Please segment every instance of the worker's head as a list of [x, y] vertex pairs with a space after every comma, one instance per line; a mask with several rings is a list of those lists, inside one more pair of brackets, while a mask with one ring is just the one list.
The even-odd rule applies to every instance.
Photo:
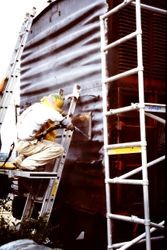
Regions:
[[42, 104], [43, 104], [52, 108], [58, 111], [58, 112], [62, 112], [62, 109], [64, 104], [64, 100], [62, 95], [58, 93], [53, 93], [55, 94], [51, 94], [47, 96], [45, 96], [40, 100]]

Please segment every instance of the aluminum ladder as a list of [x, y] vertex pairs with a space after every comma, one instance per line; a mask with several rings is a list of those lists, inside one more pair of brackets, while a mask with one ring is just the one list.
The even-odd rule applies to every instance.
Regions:
[[[163, 156], [153, 162], [147, 163], [147, 151], [146, 134], [145, 115], [149, 116], [160, 121], [164, 124], [164, 120], [156, 116], [149, 113], [150, 112], [165, 112], [165, 105], [148, 103], [150, 104], [145, 104], [144, 99], [144, 87], [143, 66], [142, 43], [141, 14], [141, 7], [148, 7], [145, 5], [141, 6], [140, 0], [133, 1], [131, 0], [124, 0], [124, 1], [100, 17], [101, 37], [101, 52], [102, 74], [103, 111], [104, 137], [104, 154], [105, 176], [106, 204], [107, 232], [107, 250], [117, 249], [121, 250], [126, 249], [145, 238], [146, 244], [146, 250], [151, 250], [151, 238], [150, 234], [158, 228], [163, 228], [164, 222], [154, 223], [150, 221], [149, 200], [149, 185], [147, 169], [148, 167], [153, 165], [160, 161], [164, 160], [165, 156]], [[143, 189], [144, 220], [133, 215], [131, 216], [125, 216], [112, 213], [111, 202], [110, 196], [111, 192], [110, 188], [112, 184], [118, 184], [116, 183], [123, 184], [140, 185]], [[118, 114], [122, 112], [127, 112], [133, 110], [139, 110], [140, 141], [114, 144], [109, 144], [108, 135], [109, 135], [108, 118], [109, 116]], [[114, 81], [133, 74], [137, 74], [138, 78], [138, 91], [139, 103], [132, 103], [131, 106], [108, 110], [107, 106], [108, 104], [107, 100], [108, 84], [112, 84]], [[136, 38], [137, 44], [137, 67], [124, 72], [112, 76], [108, 76], [107, 71], [107, 52], [113, 48], [133, 38]], [[109, 44], [106, 38], [107, 26], [106, 20], [112, 15], [128, 5], [129, 4], [135, 5], [136, 25], [136, 31]], [[111, 155], [131, 154], [132, 153], [141, 153], [141, 167], [121, 176], [115, 178], [111, 178], [110, 169], [110, 163], [109, 159]], [[113, 243], [113, 237], [112, 220], [128, 221], [134, 223], [143, 224], [145, 228], [145, 232], [134, 239], [126, 242]], [[142, 171], [142, 180], [130, 179], [126, 179], [139, 171]]]
[[[68, 152], [72, 137], [74, 131], [63, 129], [63, 132], [61, 138], [61, 143], [60, 143], [64, 148], [64, 154], [58, 158], [56, 159], [52, 172], [34, 172], [36, 171], [31, 172], [23, 173], [24, 176], [30, 178], [45, 179], [49, 179], [49, 182], [45, 193], [42, 198], [43, 199], [38, 199], [38, 197], [36, 197], [36, 190], [34, 190], [34, 192], [28, 194], [22, 215], [21, 221], [25, 220], [23, 219], [31, 218], [32, 213], [35, 202], [40, 203], [42, 204], [41, 208], [39, 212], [39, 217], [43, 217], [47, 223], [49, 221], [50, 217], [53, 207], [59, 185], [61, 178], [64, 166]], [[70, 96], [71, 99], [67, 117], [70, 121], [72, 115], [74, 114], [78, 98], [79, 98], [80, 92], [80, 86], [78, 85], [74, 85], [73, 93]], [[24, 172], [26, 171], [21, 171]]]
[[6, 78], [7, 80], [1, 97], [0, 98], [0, 130], [4, 120], [5, 116], [9, 106], [12, 98], [14, 94], [14, 90], [16, 89], [16, 86], [19, 74], [21, 56], [27, 40], [36, 11], [36, 10], [35, 6], [32, 11], [32, 14], [28, 13], [26, 15], [21, 27], [12, 56], [7, 71]]

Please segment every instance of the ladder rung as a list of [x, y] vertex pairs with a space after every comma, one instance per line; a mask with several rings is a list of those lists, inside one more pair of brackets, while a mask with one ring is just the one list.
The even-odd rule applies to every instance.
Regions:
[[151, 112], [155, 112], [164, 113], [166, 112], [166, 105], [164, 104], [148, 103], [145, 103], [145, 111]]
[[115, 183], [120, 184], [125, 184], [140, 185], [148, 185], [148, 181], [133, 179], [122, 179], [118, 177], [116, 177], [112, 179], [106, 179], [107, 184], [108, 183], [110, 183], [117, 184]]
[[130, 111], [141, 108], [144, 108], [145, 111], [154, 112], [165, 113], [166, 111], [166, 105], [164, 104], [147, 103], [143, 104], [145, 105], [143, 106], [138, 103], [131, 103], [131, 105], [125, 107], [121, 107], [116, 109], [111, 109], [108, 111], [106, 113], [107, 116], [119, 113], [121, 113], [125, 112]]
[[[34, 179], [32, 178], [45, 179], [49, 179], [54, 178], [52, 179], [58, 178], [57, 173], [58, 172], [48, 172], [40, 171], [42, 172], [32, 171], [26, 171], [16, 170], [4, 169], [0, 169], [0, 174], [6, 174], [10, 177], [22, 177], [29, 178]], [[12, 165], [8, 166], [11, 168], [13, 167], [11, 167]]]
[[126, 6], [128, 4], [132, 2], [134, 0], [124, 0], [124, 2], [118, 5], [114, 8], [103, 15], [102, 14], [101, 19], [104, 19], [108, 17], [114, 13], [118, 11], [122, 8]]
[[112, 155], [123, 154], [140, 153], [141, 151], [141, 147], [137, 146], [139, 147], [135, 147], [136, 146], [132, 147], [121, 148], [113, 149], [109, 149], [108, 151], [108, 155]]
[[133, 215], [131, 216], [127, 216], [118, 214], [108, 213], [108, 217], [112, 219], [115, 219], [125, 221], [136, 223], [140, 224], [144, 224], [145, 220], [144, 222], [144, 219], [138, 218], [138, 217]]
[[157, 223], [151, 222], [144, 219], [139, 218], [139, 217], [133, 215], [129, 216], [121, 215], [110, 213], [109, 213], [106, 215], [110, 218], [119, 220], [131, 222], [145, 225], [150, 225], [154, 227], [163, 229], [164, 227], [164, 226]]
[[30, 178], [47, 179], [56, 178], [57, 178], [57, 173], [55, 172], [29, 172], [31, 173], [26, 172], [26, 174], [24, 174], [21, 172], [20, 176]]
[[126, 143], [122, 143], [107, 145], [107, 147], [106, 147], [108, 155], [122, 154], [135, 153], [139, 153], [141, 152], [141, 148], [142, 146], [146, 146], [146, 142], [143, 142], [143, 144], [140, 140], [139, 142], [132, 142]]
[[136, 31], [121, 38], [105, 46], [103, 49], [104, 52], [116, 46], [122, 44], [120, 43], [126, 42], [126, 41], [131, 39], [135, 37], [136, 35], [141, 34], [141, 31], [137, 31], [136, 29]]
[[137, 109], [139, 108], [139, 105], [137, 103], [133, 103], [129, 106], [123, 107], [115, 109], [111, 109], [108, 111], [106, 113], [107, 116], [119, 113], [121, 113]]
[[137, 73], [138, 71], [142, 71], [143, 69], [143, 67], [137, 67], [135, 68], [134, 68], [130, 70], [123, 72], [113, 76], [109, 77], [105, 79], [105, 83], [108, 83], [124, 77]]

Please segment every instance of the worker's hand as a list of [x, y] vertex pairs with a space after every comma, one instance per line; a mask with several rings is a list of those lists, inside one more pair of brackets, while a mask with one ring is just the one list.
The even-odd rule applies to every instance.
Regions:
[[60, 123], [60, 124], [63, 128], [64, 126], [66, 130], [72, 130], [72, 132], [75, 128], [75, 127], [71, 122], [71, 121], [66, 118], [68, 117], [65, 117]]
[[61, 114], [64, 118], [65, 117], [67, 116], [67, 113], [64, 111], [62, 111]]
[[70, 123], [66, 125], [66, 130], [69, 130], [74, 131], [75, 130], [75, 126], [71, 123]]

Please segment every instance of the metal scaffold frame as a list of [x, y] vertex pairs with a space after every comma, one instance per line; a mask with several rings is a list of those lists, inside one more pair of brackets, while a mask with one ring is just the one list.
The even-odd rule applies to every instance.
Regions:
[[[159, 223], [154, 223], [150, 221], [149, 196], [149, 192], [148, 167], [155, 165], [155, 164], [164, 160], [165, 156], [160, 157], [152, 162], [147, 163], [147, 152], [146, 131], [145, 116], [148, 116], [164, 124], [165, 120], [148, 112], [155, 112], [164, 113], [166, 109], [165, 105], [161, 104], [145, 103], [144, 100], [144, 87], [143, 64], [142, 39], [141, 12], [142, 8], [157, 12], [163, 14], [167, 14], [167, 11], [149, 6], [141, 3], [140, 0], [133, 1], [131, 0], [124, 0], [124, 1], [100, 17], [101, 37], [101, 51], [102, 73], [102, 84], [103, 102], [104, 146], [105, 181], [106, 197], [106, 207], [107, 229], [107, 241], [108, 245], [106, 249], [111, 250], [116, 248], [120, 250], [127, 249], [134, 244], [144, 239], [146, 242], [146, 250], [151, 250], [151, 233], [159, 228], [163, 228], [164, 221]], [[111, 202], [110, 185], [117, 183], [122, 184], [140, 185], [143, 189], [144, 220], [135, 216], [126, 216], [114, 214], [112, 213]], [[140, 141], [114, 144], [109, 144], [108, 134], [109, 136], [108, 119], [109, 116], [123, 112], [127, 112], [133, 110], [139, 110], [140, 136]], [[139, 103], [132, 103], [130, 106], [107, 110], [108, 104], [107, 98], [108, 90], [108, 84], [112, 84], [116, 80], [132, 75], [133, 74], [137, 74], [138, 78], [138, 91]], [[124, 72], [112, 76], [108, 76], [107, 65], [107, 52], [113, 48], [133, 38], [136, 38], [137, 48], [137, 67]], [[113, 14], [130, 4], [135, 6], [136, 24], [136, 30], [133, 32], [107, 45], [107, 24], [106, 20]], [[109, 159], [110, 155], [121, 154], [129, 154], [132, 153], [141, 153], [141, 167], [135, 169], [121, 176], [113, 178], [110, 177], [110, 163]], [[115, 220], [115, 219], [125, 221], [133, 222], [145, 225], [145, 232], [134, 239], [126, 242], [117, 243], [113, 244], [113, 238], [112, 219]], [[142, 180], [128, 179], [127, 178], [141, 171], [142, 173]]]

